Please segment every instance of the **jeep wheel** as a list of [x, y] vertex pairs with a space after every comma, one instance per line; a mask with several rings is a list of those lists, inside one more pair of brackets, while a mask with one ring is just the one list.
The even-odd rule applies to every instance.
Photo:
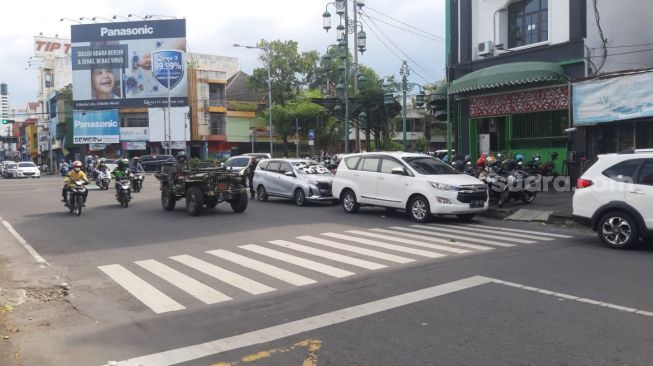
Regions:
[[207, 198], [205, 204], [206, 207], [212, 209], [216, 207], [218, 203], [218, 199], [216, 198]]
[[624, 212], [615, 211], [605, 214], [598, 223], [597, 231], [600, 239], [609, 247], [617, 249], [626, 249], [631, 247], [639, 240], [639, 232], [637, 223], [632, 216]]
[[430, 207], [428, 201], [424, 196], [419, 195], [412, 198], [409, 203], [408, 208], [408, 214], [411, 219], [416, 222], [421, 223], [428, 222], [431, 216]]
[[293, 196], [294, 201], [297, 206], [302, 206], [306, 205], [306, 199], [305, 194], [302, 188], [297, 188], [294, 193]]
[[257, 196], [259, 201], [266, 202], [268, 199], [268, 195], [266, 190], [264, 186], [263, 185], [259, 185], [257, 189]]
[[246, 209], [248, 205], [248, 200], [249, 202], [246, 191], [245, 193], [241, 193], [233, 196], [233, 197], [230, 203], [231, 203], [232, 210], [237, 213], [243, 213]]
[[192, 216], [197, 216], [201, 214], [202, 209], [204, 201], [203, 193], [200, 187], [196, 186], [191, 186], [186, 193], [186, 206], [188, 214]]
[[176, 198], [172, 192], [171, 192], [168, 184], [164, 184], [162, 188], [162, 197], [161, 195], [163, 209], [167, 211], [171, 211], [175, 209], [176, 202]]
[[360, 206], [357, 202], [355, 193], [351, 190], [347, 189], [342, 195], [342, 200], [341, 198], [343, 210], [347, 213], [355, 213], [359, 211]]

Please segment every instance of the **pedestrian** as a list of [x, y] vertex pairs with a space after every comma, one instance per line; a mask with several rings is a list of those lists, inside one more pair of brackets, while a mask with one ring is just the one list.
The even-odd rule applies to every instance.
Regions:
[[253, 179], [256, 168], [258, 164], [257, 160], [254, 156], [252, 158], [249, 165], [248, 179], [250, 194], [250, 199], [254, 199], [255, 197], [255, 191], [253, 183]]

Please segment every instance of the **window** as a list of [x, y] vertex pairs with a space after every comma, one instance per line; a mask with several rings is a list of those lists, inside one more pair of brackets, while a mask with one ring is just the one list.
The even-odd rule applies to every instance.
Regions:
[[378, 167], [380, 158], [376, 157], [365, 157], [363, 161], [362, 166], [360, 170], [371, 172], [378, 172]]
[[289, 163], [285, 162], [281, 162], [280, 166], [279, 171], [281, 174], [284, 174], [288, 172], [292, 172], [293, 171], [291, 166]]
[[639, 184], [653, 186], [653, 160], [647, 160], [646, 162], [640, 170], [638, 182]]
[[508, 34], [509, 38], [509, 48], [513, 48], [541, 42], [548, 40], [548, 0], [520, 0], [508, 6], [509, 20]]
[[269, 165], [269, 161], [264, 161], [260, 163], [259, 162], [258, 167], [260, 167], [260, 170], [266, 171], [267, 169], [268, 163]]
[[250, 160], [248, 157], [236, 157], [238, 158], [233, 158], [228, 160], [225, 164], [226, 167], [244, 167], [249, 166]]
[[355, 170], [361, 158], [360, 156], [354, 156], [352, 157], [348, 157], [344, 159], [346, 164], [347, 168], [351, 170]]
[[617, 164], [605, 170], [602, 174], [612, 179], [619, 182], [633, 182], [633, 178], [637, 170], [642, 163], [644, 159], [635, 159], [631, 160], [628, 160]]
[[383, 158], [381, 165], [381, 173], [392, 174], [392, 169], [397, 168], [402, 168], [403, 166], [402, 164], [394, 159], [388, 158]]
[[269, 166], [267, 170], [273, 172], [278, 172], [280, 166], [280, 162], [276, 161], [274, 161], [269, 163]]
[[149, 123], [148, 114], [128, 114], [124, 115], [121, 119], [121, 127], [149, 127]]
[[225, 114], [211, 113], [209, 115], [209, 135], [226, 135], [226, 125]]
[[402, 159], [405, 161], [416, 171], [420, 174], [427, 175], [459, 174], [456, 170], [448, 165], [437, 159], [430, 157], [409, 157]]

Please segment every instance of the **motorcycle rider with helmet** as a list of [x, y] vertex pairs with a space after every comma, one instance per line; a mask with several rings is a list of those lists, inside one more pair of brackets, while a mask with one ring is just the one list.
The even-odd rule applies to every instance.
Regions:
[[131, 160], [131, 162], [129, 168], [133, 173], [140, 173], [144, 172], [144, 168], [142, 166], [140, 162], [140, 157], [133, 157]]
[[[81, 180], [87, 183], [89, 182], [87, 177], [85, 173], [81, 170], [82, 166], [82, 161], [75, 161], [72, 165], [72, 169], [66, 176], [64, 180], [64, 186], [62, 190], [62, 202], [67, 203], [67, 193], [71, 190], [72, 186], [76, 181]], [[83, 197], [83, 206], [85, 206], [86, 199], [89, 191], [85, 191]]]
[[120, 180], [129, 180], [131, 173], [129, 169], [127, 159], [119, 159], [117, 164], [117, 168], [110, 173], [115, 180], [116, 197], [118, 197], [121, 187]]

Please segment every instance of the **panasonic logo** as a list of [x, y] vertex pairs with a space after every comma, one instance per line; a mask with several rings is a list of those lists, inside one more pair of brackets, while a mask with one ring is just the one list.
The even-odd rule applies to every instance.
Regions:
[[106, 121], [88, 122], [74, 121], [74, 127], [77, 128], [94, 128], [119, 127], [119, 125], [117, 121]]
[[101, 27], [100, 32], [100, 36], [103, 37], [127, 36], [138, 35], [150, 35], [154, 33], [154, 28], [145, 24], [144, 26], [136, 28], [122, 28], [112, 29], [105, 27]]

